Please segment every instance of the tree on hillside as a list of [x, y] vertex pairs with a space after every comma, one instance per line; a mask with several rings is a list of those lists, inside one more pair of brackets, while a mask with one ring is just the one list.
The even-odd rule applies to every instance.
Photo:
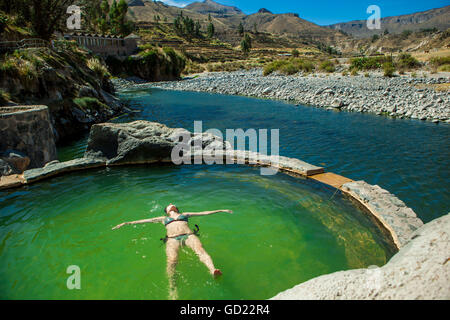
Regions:
[[133, 23], [126, 21], [126, 17], [128, 10], [128, 3], [124, 0], [120, 0], [118, 3], [114, 0], [112, 4], [109, 12], [109, 16], [111, 28], [111, 33], [118, 35], [126, 35], [132, 32], [133, 28]]
[[209, 38], [212, 38], [214, 36], [215, 32], [215, 28], [213, 23], [212, 22], [210, 23], [209, 24], [207, 28], [207, 33]]
[[29, 22], [32, 30], [35, 36], [47, 40], [49, 40], [55, 31], [62, 28], [65, 21], [64, 17], [66, 16], [67, 8], [72, 4], [73, 0], [16, 0], [12, 1], [2, 1], [0, 7], [7, 12], [16, 14], [25, 22]]
[[249, 35], [247, 34], [245, 34], [245, 35], [241, 42], [241, 50], [246, 54], [248, 54], [250, 51], [252, 47], [251, 39]]
[[244, 34], [244, 27], [242, 23], [241, 21], [238, 27], [238, 31], [241, 36]]
[[199, 21], [197, 20], [195, 24], [195, 28], [194, 32], [196, 37], [200, 37], [201, 35], [201, 25]]

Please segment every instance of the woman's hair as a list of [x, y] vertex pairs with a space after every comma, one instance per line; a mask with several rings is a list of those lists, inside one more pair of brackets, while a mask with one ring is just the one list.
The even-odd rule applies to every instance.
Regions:
[[165, 213], [168, 214], [168, 211], [167, 210], [169, 206], [174, 206], [176, 209], [178, 213], [179, 211], [179, 210], [175, 205], [171, 204], [167, 206], [166, 206], [164, 210]]

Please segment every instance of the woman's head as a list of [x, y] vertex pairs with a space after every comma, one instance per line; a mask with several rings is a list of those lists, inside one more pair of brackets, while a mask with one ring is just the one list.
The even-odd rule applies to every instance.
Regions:
[[169, 204], [165, 209], [165, 213], [168, 214], [173, 211], [175, 211], [176, 213], [180, 213], [179, 212], [178, 208], [174, 205], [173, 204]]

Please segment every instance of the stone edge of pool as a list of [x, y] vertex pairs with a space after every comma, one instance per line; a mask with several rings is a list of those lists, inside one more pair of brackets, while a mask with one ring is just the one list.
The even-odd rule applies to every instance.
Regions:
[[[0, 190], [24, 186], [65, 173], [102, 167], [126, 165], [168, 163], [172, 163], [170, 155], [175, 144], [174, 139], [181, 134], [188, 134], [191, 139], [190, 144], [200, 137], [202, 142], [203, 151], [187, 155], [191, 160], [202, 155], [203, 163], [220, 158], [224, 160], [232, 160], [234, 164], [243, 164], [255, 166], [276, 168], [285, 173], [304, 177], [333, 187], [357, 202], [381, 230], [393, 246], [398, 250], [408, 242], [413, 232], [424, 224], [417, 216], [412, 209], [407, 207], [402, 201], [387, 191], [378, 186], [374, 186], [362, 181], [355, 181], [330, 172], [325, 172], [324, 168], [312, 165], [294, 158], [268, 156], [253, 152], [237, 150], [230, 150], [228, 142], [210, 134], [204, 133], [196, 135], [182, 128], [169, 128], [162, 124], [140, 120], [129, 123], [105, 123], [92, 126], [87, 148], [84, 157], [64, 162], [54, 161], [47, 163], [45, 167], [27, 170], [23, 174], [1, 177], [0, 184]], [[204, 152], [206, 147], [214, 147], [215, 154]], [[216, 151], [219, 147], [223, 151]]]

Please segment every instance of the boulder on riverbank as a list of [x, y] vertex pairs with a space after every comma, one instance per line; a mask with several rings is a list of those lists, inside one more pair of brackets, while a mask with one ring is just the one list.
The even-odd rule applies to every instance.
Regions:
[[193, 146], [196, 139], [202, 139], [201, 144], [202, 148], [219, 143], [218, 147], [223, 150], [228, 147], [226, 143], [218, 137], [206, 133], [194, 134], [184, 129], [178, 128], [171, 128], [159, 123], [144, 121], [141, 120], [129, 123], [121, 123], [117, 124], [111, 123], [95, 124], [91, 129], [85, 156], [87, 158], [101, 159], [110, 165], [131, 164], [139, 164], [159, 162], [170, 162], [173, 149], [178, 142], [181, 135], [187, 135], [190, 140], [186, 143]]
[[[177, 164], [182, 164], [174, 162], [174, 155], [189, 163], [199, 157], [199, 162], [211, 164], [220, 159], [221, 163], [256, 164], [263, 166], [271, 166], [308, 176], [313, 174], [322, 173], [325, 169], [304, 162], [300, 160], [274, 155], [265, 155], [255, 152], [240, 150], [233, 150], [229, 142], [209, 133], [193, 133], [181, 128], [171, 128], [159, 123], [145, 121], [141, 120], [129, 123], [106, 123], [93, 125], [91, 129], [87, 147], [84, 157], [103, 161], [108, 165], [141, 164], [147, 164], [159, 162], [171, 162]], [[180, 146], [180, 138], [185, 148], [179, 152], [174, 150], [174, 146]]]
[[426, 224], [414, 232], [409, 243], [405, 246], [385, 265], [380, 268], [376, 267], [338, 272], [318, 277], [276, 295], [273, 300], [345, 299], [450, 299], [450, 213]]

